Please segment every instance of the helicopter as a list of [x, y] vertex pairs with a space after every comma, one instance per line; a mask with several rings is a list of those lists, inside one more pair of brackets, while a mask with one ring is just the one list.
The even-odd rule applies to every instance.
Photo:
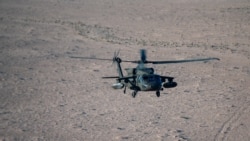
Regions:
[[[217, 60], [221, 60], [218, 58], [207, 58], [195, 59], [181, 60], [159, 61], [147, 61], [146, 50], [141, 48], [140, 53], [140, 60], [136, 61], [134, 61], [122, 60], [119, 56], [118, 58], [119, 52], [119, 51], [114, 53], [114, 55], [113, 59], [108, 59], [92, 57], [78, 57], [72, 56], [69, 58], [84, 59], [88, 59], [103, 60], [112, 61], [116, 64], [117, 68], [118, 76], [113, 76], [101, 77], [104, 79], [116, 79], [116, 83], [112, 84], [112, 88], [117, 89], [123, 89], [123, 93], [125, 94], [126, 93], [126, 89], [128, 88], [133, 91], [132, 93], [132, 97], [135, 98], [138, 92], [141, 91], [155, 91], [157, 97], [160, 97], [160, 91], [163, 91], [164, 88], [173, 88], [177, 86], [177, 82], [174, 82], [174, 77], [167, 76], [163, 76], [155, 73], [154, 69], [151, 67], [146, 67], [145, 64], [165, 64], [182, 63], [193, 62], [202, 61]], [[124, 76], [121, 65], [122, 62], [126, 62], [138, 64], [137, 67], [133, 68], [124, 68], [127, 73], [127, 74], [128, 75]]]

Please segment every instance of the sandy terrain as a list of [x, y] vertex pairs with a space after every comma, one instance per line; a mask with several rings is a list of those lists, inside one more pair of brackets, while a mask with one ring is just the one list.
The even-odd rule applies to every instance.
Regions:
[[[201, 0], [139, 0], [0, 0], [0, 141], [7, 141], [20, 140], [27, 141], [56, 140], [60, 141], [91, 140], [101, 141], [120, 140], [171, 141], [244, 141], [250, 140], [250, 47], [250, 0], [215, 0], [211, 1]], [[112, 62], [93, 60], [72, 59], [68, 56], [88, 56], [106, 58], [112, 58], [115, 51], [120, 50], [120, 58], [130, 60], [138, 60], [141, 47], [148, 50], [148, 60], [165, 60], [208, 57], [219, 57], [220, 61], [201, 62], [181, 64], [153, 65], [157, 73], [162, 75], [173, 76], [178, 83], [178, 87], [164, 90], [160, 98], [156, 97], [155, 92], [139, 92], [136, 98], [132, 98], [129, 89], [125, 95], [121, 90], [114, 90], [110, 87], [116, 80], [102, 80], [102, 76], [112, 76], [117, 74]], [[123, 67], [135, 67], [135, 64], [122, 63]]]

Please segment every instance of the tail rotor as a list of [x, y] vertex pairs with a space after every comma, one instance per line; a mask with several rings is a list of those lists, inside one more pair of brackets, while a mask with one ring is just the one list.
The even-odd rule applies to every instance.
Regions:
[[114, 52], [113, 60], [112, 64], [113, 66], [114, 62], [122, 63], [120, 62], [122, 62], [121, 58], [118, 57], [120, 53], [120, 48], [119, 50]]

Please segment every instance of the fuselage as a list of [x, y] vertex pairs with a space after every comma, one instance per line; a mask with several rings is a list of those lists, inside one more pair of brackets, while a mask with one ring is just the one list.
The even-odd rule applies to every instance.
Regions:
[[138, 75], [136, 79], [138, 80], [136, 80], [136, 84], [140, 89], [142, 91], [156, 91], [161, 89], [162, 88], [162, 84], [161, 77], [159, 75], [153, 74], [144, 74], [142, 75]]
[[[148, 68], [145, 67], [141, 68], [128, 68], [124, 69], [127, 71], [129, 77], [130, 76], [136, 76], [135, 80], [134, 78], [129, 79], [130, 82], [134, 82], [133, 83], [136, 87], [137, 90], [142, 91], [157, 91], [161, 89], [162, 87], [162, 81], [160, 76], [156, 74], [154, 74], [154, 69], [152, 68]], [[131, 89], [134, 89], [134, 86], [130, 83], [126, 83], [126, 86]]]

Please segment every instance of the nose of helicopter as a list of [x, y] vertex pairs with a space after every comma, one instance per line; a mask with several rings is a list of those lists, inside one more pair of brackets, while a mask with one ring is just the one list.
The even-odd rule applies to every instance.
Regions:
[[157, 90], [161, 89], [162, 86], [160, 81], [155, 81], [155, 82], [151, 84], [151, 89], [153, 90]]
[[140, 77], [139, 82], [141, 82], [142, 86], [143, 91], [144, 90], [151, 91], [160, 90], [162, 86], [160, 76], [156, 75], [142, 75], [144, 76]]

